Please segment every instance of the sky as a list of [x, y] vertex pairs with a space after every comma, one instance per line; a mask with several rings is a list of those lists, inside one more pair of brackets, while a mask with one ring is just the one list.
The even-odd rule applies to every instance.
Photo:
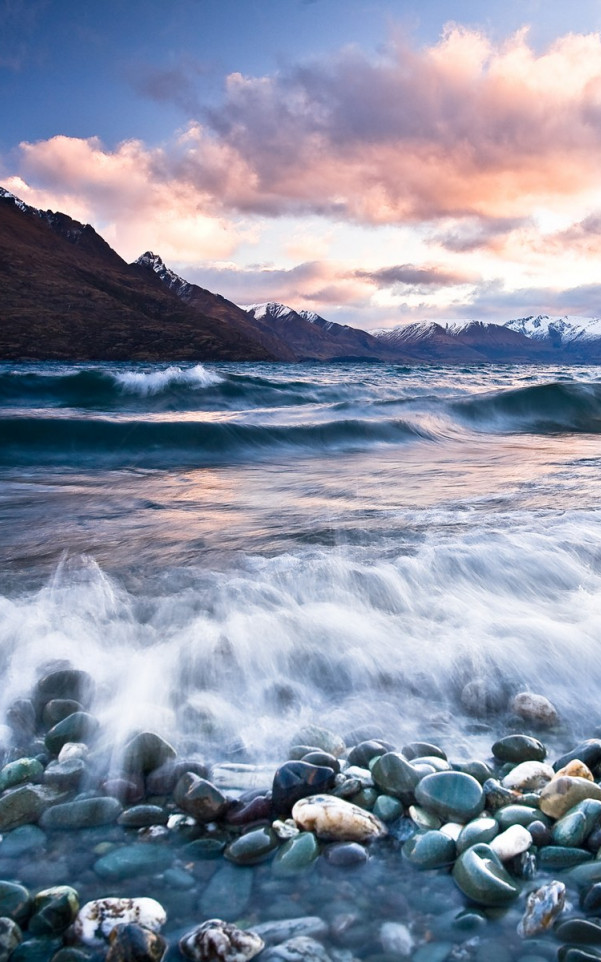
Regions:
[[0, 0], [0, 184], [33, 206], [62, 211], [94, 227], [129, 262], [150, 249], [185, 278], [243, 305], [272, 300], [369, 330], [424, 320], [471, 319], [500, 322], [533, 314], [601, 316], [601, 0], [420, 0], [101, 0]]

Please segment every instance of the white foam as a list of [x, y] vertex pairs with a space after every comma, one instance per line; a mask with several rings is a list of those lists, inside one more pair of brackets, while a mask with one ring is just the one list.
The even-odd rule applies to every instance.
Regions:
[[201, 363], [189, 368], [183, 368], [174, 365], [162, 370], [147, 372], [128, 371], [114, 375], [116, 381], [124, 392], [146, 396], [160, 393], [172, 385], [184, 385], [194, 388], [206, 388], [221, 383], [224, 379], [215, 372], [207, 369]]

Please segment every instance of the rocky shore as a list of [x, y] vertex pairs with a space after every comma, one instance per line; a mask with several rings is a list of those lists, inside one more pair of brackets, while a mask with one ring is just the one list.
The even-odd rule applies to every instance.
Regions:
[[343, 737], [316, 724], [299, 730], [280, 766], [223, 763], [216, 759], [181, 757], [158, 732], [137, 732], [119, 752], [104, 747], [99, 723], [92, 713], [95, 683], [85, 672], [64, 666], [43, 674], [29, 697], [13, 702], [6, 720], [13, 737], [0, 771], [0, 962], [158, 962], [162, 959], [239, 962], [258, 956], [261, 962], [393, 962], [402, 958], [422, 962], [545, 962], [583, 962], [601, 957], [601, 738], [588, 738], [557, 758], [549, 758], [544, 735], [560, 722], [553, 707], [542, 695], [520, 692], [514, 705], [525, 730], [500, 732], [488, 758], [456, 762], [451, 751], [425, 741], [395, 746], [378, 730], [354, 731]]

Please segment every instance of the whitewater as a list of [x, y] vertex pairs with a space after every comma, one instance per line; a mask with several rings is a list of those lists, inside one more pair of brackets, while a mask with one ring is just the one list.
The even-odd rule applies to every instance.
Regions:
[[[601, 613], [601, 369], [591, 367], [322, 365], [3, 364], [0, 368], [1, 666], [0, 718], [52, 663], [66, 662], [91, 673], [99, 685], [94, 710], [110, 745], [121, 745], [133, 731], [151, 727], [183, 751], [199, 752], [213, 760], [269, 761], [281, 756], [298, 725], [317, 721], [341, 733], [377, 724], [393, 739], [427, 738], [467, 759], [487, 749], [516, 690], [546, 694], [560, 713], [564, 743], [600, 726], [599, 617]], [[470, 703], [465, 687], [475, 680], [487, 694], [482, 705]]]

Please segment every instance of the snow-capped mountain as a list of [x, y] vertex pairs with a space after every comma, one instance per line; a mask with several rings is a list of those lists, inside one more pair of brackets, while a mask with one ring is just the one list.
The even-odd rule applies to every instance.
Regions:
[[509, 321], [504, 326], [512, 330], [517, 331], [534, 340], [541, 341], [546, 341], [558, 346], [601, 339], [601, 317], [583, 317], [566, 315], [562, 317], [551, 317], [547, 315], [534, 315]]
[[313, 312], [296, 311], [286, 305], [274, 301], [260, 304], [249, 305], [245, 309], [251, 317], [265, 329], [276, 333], [295, 353], [298, 360], [308, 359], [323, 360], [391, 360], [390, 353], [386, 345], [379, 344], [373, 336], [357, 328], [328, 321]]
[[179, 297], [185, 300], [192, 290], [192, 285], [166, 266], [161, 257], [150, 251], [145, 251], [134, 263], [144, 267], [151, 268], [159, 277], [162, 282]]

